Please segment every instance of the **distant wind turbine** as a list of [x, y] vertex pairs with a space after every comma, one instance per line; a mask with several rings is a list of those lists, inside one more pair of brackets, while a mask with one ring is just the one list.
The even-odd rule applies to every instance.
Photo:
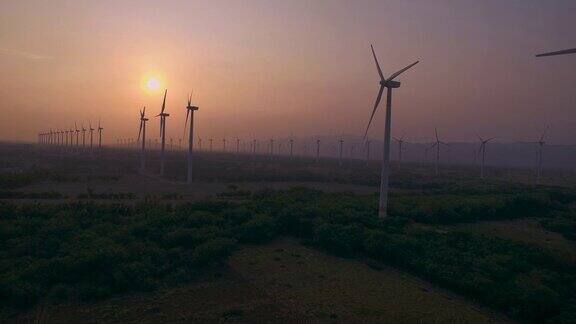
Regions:
[[98, 126], [97, 131], [98, 129], [99, 137], [99, 141], [98, 145], [99, 153], [101, 153], [102, 147], [102, 134], [103, 128], [101, 126], [101, 121], [99, 118]]
[[536, 184], [540, 185], [541, 181], [542, 170], [543, 152], [543, 148], [546, 143], [544, 139], [547, 131], [547, 127], [542, 134], [539, 140], [531, 143], [536, 144], [538, 145], [537, 156], [537, 165]]
[[318, 137], [316, 140], [316, 163], [319, 163], [320, 155], [320, 140]]
[[401, 83], [393, 80], [397, 77], [418, 63], [419, 63], [419, 60], [394, 73], [387, 79], [385, 78], [378, 61], [372, 45], [371, 46], [372, 53], [380, 78], [380, 89], [368, 124], [365, 133], [364, 138], [366, 138], [372, 120], [380, 102], [385, 87], [387, 90], [387, 103], [385, 127], [384, 148], [381, 172], [380, 198], [379, 205], [379, 217], [387, 217], [388, 185], [389, 181], [390, 149], [391, 125], [392, 88], [393, 89], [400, 87]]
[[338, 159], [339, 166], [342, 166], [343, 152], [343, 143], [344, 141], [342, 137], [341, 137], [339, 141], [339, 161]]
[[273, 152], [274, 144], [274, 139], [271, 138], [270, 141], [270, 160], [273, 160], [274, 150]]
[[238, 136], [236, 139], [236, 155], [238, 158], [240, 151], [240, 140]]
[[435, 174], [438, 175], [439, 173], [440, 152], [440, 146], [443, 145], [448, 146], [448, 144], [440, 140], [439, 139], [437, 130], [435, 127], [435, 136], [436, 140], [435, 143], [430, 146], [430, 148], [436, 148], [436, 155], [435, 170]]
[[[193, 92], [189, 96], [187, 105], [186, 109], [187, 111], [184, 131], [186, 131], [186, 127], [188, 123], [188, 118], [190, 115], [190, 124], [188, 125], [189, 129], [188, 146], [188, 151], [187, 172], [187, 183], [190, 184], [192, 183], [193, 159], [193, 140], [194, 136], [193, 132], [194, 128], [194, 112], [200, 109], [199, 107], [192, 104], [192, 98]], [[199, 137], [199, 144], [201, 143], [201, 139]]]
[[403, 160], [403, 144], [407, 142], [404, 140], [404, 136], [403, 134], [400, 138], [394, 137], [394, 140], [396, 140], [398, 144], [398, 165], [400, 168]]
[[166, 119], [169, 115], [170, 114], [163, 112], [165, 111], [166, 97], [167, 93], [167, 89], [166, 88], [163, 101], [161, 111], [156, 117], [160, 117], [160, 126], [161, 146], [160, 169], [160, 176], [164, 175], [165, 164], [164, 166], [165, 158], [165, 141], [166, 123]]
[[485, 161], [486, 149], [487, 143], [495, 139], [494, 137], [486, 139], [483, 139], [481, 136], [477, 135], [478, 138], [480, 142], [480, 146], [478, 150], [478, 152], [481, 156], [480, 175], [481, 179], [484, 179]]
[[91, 122], [89, 122], [89, 126], [90, 140], [90, 154], [93, 154], [93, 132], [95, 129], [91, 127]]
[[79, 148], [79, 140], [80, 128], [79, 130], [75, 121], [75, 125], [76, 141], [76, 149], [78, 152]]
[[145, 163], [146, 141], [146, 123], [149, 119], [145, 117], [145, 108], [147, 107], [143, 107], [143, 108], [140, 112], [140, 125], [139, 129], [138, 140], [142, 139], [141, 147], [140, 166], [141, 171], [144, 172], [145, 170]]

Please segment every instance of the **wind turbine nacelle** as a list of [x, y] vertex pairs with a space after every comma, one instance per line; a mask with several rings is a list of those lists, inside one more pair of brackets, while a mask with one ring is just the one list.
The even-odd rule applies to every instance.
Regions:
[[[383, 85], [388, 88], [399, 88], [401, 84], [402, 83], [397, 81], [391, 80], [390, 81], [384, 82]], [[382, 85], [382, 82], [381, 83]]]

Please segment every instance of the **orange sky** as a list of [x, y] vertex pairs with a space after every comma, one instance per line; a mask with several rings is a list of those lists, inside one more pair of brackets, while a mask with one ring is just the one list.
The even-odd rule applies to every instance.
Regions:
[[[533, 54], [543, 51], [576, 47], [576, 1], [499, 0], [425, 1], [303, 1], [62, 1], [0, 1], [0, 114], [0, 140], [33, 140], [40, 129], [65, 127], [102, 118], [107, 142], [113, 143], [117, 137], [137, 137], [138, 109], [145, 104], [151, 115], [160, 109], [162, 89], [152, 93], [141, 88], [142, 77], [155, 74], [168, 89], [168, 137], [182, 137], [187, 92], [194, 88], [196, 103], [201, 107], [196, 119], [199, 136], [284, 137], [290, 135], [362, 134], [378, 88], [378, 78], [369, 50], [370, 42], [374, 45], [386, 75], [420, 58], [422, 62], [400, 78], [404, 85], [394, 93], [393, 133], [404, 133], [411, 141], [428, 141], [435, 126], [447, 141], [473, 141], [476, 131], [505, 141], [528, 140], [537, 136], [548, 123], [551, 127], [550, 142], [572, 143], [576, 132], [576, 55], [536, 60]], [[370, 133], [374, 137], [381, 138], [384, 117], [381, 110]], [[159, 121], [151, 118], [151, 132], [156, 135]]]

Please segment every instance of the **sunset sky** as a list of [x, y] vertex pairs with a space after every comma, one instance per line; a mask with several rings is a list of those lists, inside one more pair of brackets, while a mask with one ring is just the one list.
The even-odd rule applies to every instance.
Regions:
[[[549, 143], [576, 144], [576, 55], [535, 58], [536, 53], [576, 47], [576, 0], [431, 0], [409, 1], [405, 0], [353, 1], [349, 0], [159, 1], [6, 0], [0, 2], [0, 140], [35, 140], [37, 131], [102, 120], [107, 143], [113, 143], [117, 137], [137, 137], [138, 110], [145, 105], [150, 115], [159, 113], [163, 89], [167, 87], [168, 137], [182, 137], [187, 93], [194, 89], [194, 103], [200, 106], [196, 121], [199, 137], [275, 137], [341, 134], [363, 135], [378, 88], [378, 77], [370, 52], [372, 42], [387, 75], [419, 59], [421, 63], [399, 78], [403, 86], [394, 93], [393, 134], [404, 133], [410, 141], [430, 141], [435, 126], [446, 141], [474, 141], [476, 132], [505, 141], [533, 140], [550, 124]], [[381, 138], [384, 124], [383, 105], [370, 132], [370, 137]], [[157, 137], [159, 120], [150, 116], [150, 133]], [[159, 89], [151, 90], [145, 84], [150, 77], [157, 78]]]

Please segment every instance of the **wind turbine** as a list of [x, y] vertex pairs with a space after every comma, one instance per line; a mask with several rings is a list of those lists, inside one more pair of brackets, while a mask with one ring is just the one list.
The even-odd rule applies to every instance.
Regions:
[[140, 112], [140, 124], [138, 136], [138, 140], [142, 139], [141, 149], [140, 164], [140, 168], [143, 173], [145, 170], [145, 162], [146, 140], [146, 123], [149, 119], [145, 117], [145, 108], [147, 107], [143, 107], [143, 108]]
[[223, 145], [223, 152], [226, 152], [226, 138], [224, 138], [222, 139]]
[[236, 154], [237, 158], [239, 156], [240, 148], [240, 140], [238, 136], [236, 139]]
[[477, 136], [480, 141], [480, 146], [477, 153], [481, 154], [480, 175], [481, 179], [484, 179], [485, 162], [485, 158], [486, 150], [487, 143], [496, 138], [493, 137], [488, 139], [484, 139], [478, 135]]
[[212, 152], [213, 145], [211, 144], [213, 144], [213, 140], [211, 137], [209, 140], [209, 151]]
[[76, 141], [76, 150], [80, 149], [79, 148], [79, 137], [80, 129], [78, 129], [77, 124], [75, 121], [74, 125], [75, 125]]
[[294, 140], [292, 136], [290, 139], [290, 160], [292, 160], [293, 156], [293, 148]]
[[271, 138], [270, 141], [270, 160], [273, 160], [273, 155], [274, 139]]
[[70, 138], [70, 152], [74, 151], [73, 150], [73, 145], [74, 145], [73, 143], [74, 129], [70, 128], [69, 130]]
[[68, 133], [69, 133], [67, 129], [64, 129], [65, 139], [64, 146], [63, 150], [66, 151], [68, 146]]
[[161, 112], [155, 117], [160, 117], [160, 127], [161, 147], [160, 168], [160, 176], [164, 176], [164, 167], [165, 147], [165, 139], [166, 123], [166, 119], [169, 115], [170, 114], [163, 112], [165, 111], [166, 101], [167, 89], [165, 89], [165, 92], [162, 105]]
[[[187, 183], [190, 184], [192, 183], [193, 159], [193, 142], [194, 116], [194, 112], [200, 108], [192, 104], [192, 92], [189, 96], [188, 101], [186, 108], [187, 111], [184, 131], [186, 131], [186, 127], [188, 123], [188, 118], [190, 114], [189, 134], [188, 145], [188, 150], [187, 173]], [[200, 144], [202, 139], [199, 138]]]
[[576, 48], [572, 48], [574, 49], [570, 49], [557, 51], [545, 53], [539, 54], [535, 56], [537, 57], [541, 57], [552, 56], [570, 54], [576, 54]]
[[431, 145], [430, 148], [436, 148], [436, 153], [435, 174], [438, 175], [439, 173], [440, 152], [440, 145], [444, 145], [448, 146], [448, 144], [442, 141], [440, 141], [438, 135], [436, 127], [435, 129], [435, 136], [436, 140], [434, 144]]
[[81, 127], [82, 133], [82, 147], [84, 151], [85, 149], [86, 129], [83, 125], [82, 123]]
[[398, 145], [398, 166], [400, 167], [402, 162], [403, 144], [405, 143], [404, 136], [403, 134], [400, 138], [396, 137], [392, 137], [397, 141]]
[[316, 140], [316, 163], [319, 163], [320, 155], [320, 140], [318, 137]]
[[94, 153], [93, 152], [93, 132], [95, 129], [91, 127], [91, 122], [89, 122], [90, 141], [90, 154]]
[[343, 150], [343, 144], [344, 140], [341, 138], [340, 137], [339, 144], [339, 159], [338, 164], [339, 162], [339, 166], [342, 166]]
[[546, 142], [544, 140], [546, 134], [547, 128], [546, 128], [542, 134], [539, 140], [535, 142], [530, 142], [538, 145], [537, 158], [537, 171], [536, 184], [539, 185], [541, 181], [542, 168], [543, 148]]
[[420, 62], [417, 61], [394, 73], [387, 79], [385, 78], [375, 54], [373, 46], [371, 45], [372, 54], [380, 77], [380, 88], [364, 137], [366, 138], [372, 120], [380, 102], [385, 87], [387, 90], [387, 103], [385, 127], [384, 148], [381, 172], [380, 198], [379, 205], [379, 217], [387, 217], [388, 186], [389, 180], [390, 148], [391, 120], [392, 89], [399, 88], [401, 83], [393, 80], [397, 77], [418, 63]]
[[100, 120], [99, 118], [98, 128], [97, 128], [99, 135], [99, 142], [98, 147], [100, 152], [101, 152], [102, 146], [102, 134], [103, 128], [101, 126]]

